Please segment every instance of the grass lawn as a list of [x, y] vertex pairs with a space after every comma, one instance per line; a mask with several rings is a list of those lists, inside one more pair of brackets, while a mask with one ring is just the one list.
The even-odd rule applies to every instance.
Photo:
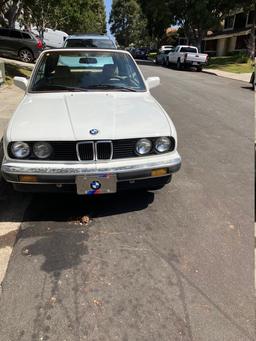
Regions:
[[18, 65], [6, 62], [5, 63], [6, 84], [8, 85], [12, 85], [13, 83], [13, 79], [15, 76], [26, 77], [26, 78], [30, 77], [31, 73], [32, 72], [30, 68], [28, 68]]
[[253, 69], [253, 67], [251, 61], [246, 56], [236, 55], [237, 56], [217, 57], [211, 57], [209, 61], [209, 63], [206, 67], [206, 68], [211, 69], [217, 69], [228, 72], [237, 73], [251, 73]]

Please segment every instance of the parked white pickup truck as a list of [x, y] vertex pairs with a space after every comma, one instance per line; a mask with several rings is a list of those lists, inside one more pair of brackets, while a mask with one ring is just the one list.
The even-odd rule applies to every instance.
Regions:
[[178, 45], [175, 49], [168, 54], [167, 62], [167, 66], [173, 65], [177, 65], [176, 66], [177, 69], [181, 69], [183, 67], [196, 67], [197, 71], [202, 71], [202, 67], [207, 63], [208, 59], [208, 55], [206, 54], [199, 53], [197, 47], [192, 46]]

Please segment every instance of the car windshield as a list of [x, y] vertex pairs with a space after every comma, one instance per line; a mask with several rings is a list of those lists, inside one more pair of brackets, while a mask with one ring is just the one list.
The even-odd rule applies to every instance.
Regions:
[[30, 91], [35, 92], [77, 91], [146, 91], [145, 85], [141, 75], [135, 63], [128, 53], [107, 51], [70, 51], [54, 51], [45, 53], [36, 69], [31, 81]]
[[191, 53], [197, 53], [197, 49], [192, 47], [182, 47], [180, 51], [180, 52]]
[[82, 39], [84, 38], [74, 39], [71, 38], [66, 40], [65, 47], [70, 48], [101, 48], [106, 49], [111, 48], [115, 48], [115, 46], [113, 42], [109, 39]]

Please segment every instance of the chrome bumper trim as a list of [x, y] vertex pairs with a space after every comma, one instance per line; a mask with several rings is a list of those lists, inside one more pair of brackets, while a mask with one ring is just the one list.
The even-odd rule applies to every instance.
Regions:
[[145, 159], [135, 160], [120, 160], [116, 162], [111, 161], [98, 163], [73, 163], [29, 162], [9, 160], [4, 159], [2, 165], [1, 170], [3, 174], [22, 175], [46, 175], [55, 176], [64, 175], [62, 176], [89, 174], [114, 173], [120, 173], [140, 171], [161, 168], [169, 168], [171, 173], [179, 170], [181, 163], [181, 159], [177, 151], [171, 155], [166, 154], [155, 158], [154, 160]]

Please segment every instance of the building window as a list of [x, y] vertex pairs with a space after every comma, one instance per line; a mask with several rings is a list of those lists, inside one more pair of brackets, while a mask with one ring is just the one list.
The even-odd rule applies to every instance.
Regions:
[[250, 11], [247, 17], [247, 26], [251, 26], [253, 24], [255, 12], [254, 11]]
[[224, 29], [225, 30], [233, 29], [234, 26], [235, 16], [229, 16], [225, 18]]
[[234, 29], [238, 30], [243, 29], [246, 27], [247, 16], [246, 13], [242, 12], [240, 14], [239, 12], [236, 16], [234, 27]]

